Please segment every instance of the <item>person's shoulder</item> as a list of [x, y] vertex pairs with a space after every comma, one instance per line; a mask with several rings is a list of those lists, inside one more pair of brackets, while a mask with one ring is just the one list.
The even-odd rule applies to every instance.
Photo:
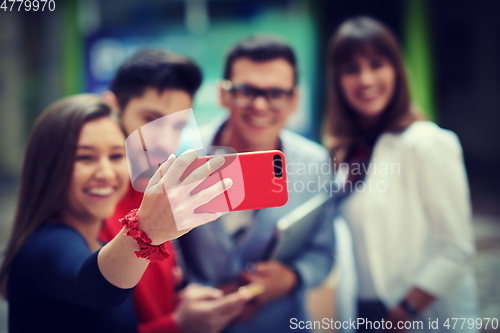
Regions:
[[457, 138], [456, 134], [450, 130], [444, 129], [440, 127], [433, 122], [429, 121], [417, 121], [412, 124], [404, 131], [401, 133], [401, 137], [404, 142], [409, 145], [416, 146], [427, 146], [432, 145], [438, 143], [442, 141], [446, 141], [453, 140]]
[[19, 253], [20, 256], [33, 256], [31, 255], [41, 256], [62, 250], [62, 249], [77, 246], [87, 246], [83, 238], [75, 229], [63, 224], [53, 224], [46, 224], [38, 228], [26, 241], [23, 245]]
[[290, 130], [285, 129], [281, 132], [280, 137], [285, 148], [285, 150], [299, 154], [302, 158], [322, 160], [329, 157], [329, 152], [325, 147], [318, 143], [296, 133]]
[[453, 148], [455, 149], [460, 148], [460, 143], [458, 137], [453, 131], [441, 128], [433, 122], [429, 121], [417, 121], [412, 124], [404, 131], [400, 135], [403, 144], [405, 148], [409, 148], [415, 151], [426, 151], [430, 149], [449, 149]]

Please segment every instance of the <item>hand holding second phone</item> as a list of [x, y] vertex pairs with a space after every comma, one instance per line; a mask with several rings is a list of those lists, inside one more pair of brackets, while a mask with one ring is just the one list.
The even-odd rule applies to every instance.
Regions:
[[298, 280], [295, 272], [285, 265], [275, 260], [271, 260], [266, 262], [257, 263], [253, 272], [244, 272], [242, 275], [243, 279], [249, 283], [257, 283], [263, 286], [264, 291], [254, 299], [261, 304], [266, 303], [272, 300], [286, 295], [290, 293], [296, 285]]
[[225, 295], [221, 290], [195, 284], [191, 284], [179, 294], [180, 298], [174, 317], [182, 333], [215, 333], [219, 332], [223, 329], [240, 314], [246, 303], [252, 298], [249, 293], [242, 291], [233, 292]]
[[238, 323], [247, 321], [256, 315], [260, 310], [262, 305], [272, 300], [289, 294], [293, 289], [297, 283], [297, 277], [294, 271], [276, 260], [271, 261], [263, 262], [256, 264], [253, 272], [244, 272], [242, 275], [243, 285], [241, 282], [237, 283], [227, 284], [220, 288], [226, 292], [230, 292], [238, 288], [244, 288], [244, 286], [259, 286], [258, 292], [254, 298], [246, 304], [244, 309], [235, 321]]
[[181, 177], [187, 168], [198, 156], [195, 150], [188, 150], [177, 157], [172, 154], [158, 169], [150, 180], [146, 189], [143, 200], [137, 214], [139, 218], [139, 229], [145, 232], [155, 245], [177, 238], [189, 231], [194, 227], [210, 222], [218, 218], [220, 214], [205, 213], [195, 214], [193, 210], [208, 202], [232, 186], [232, 180], [227, 178], [192, 196], [189, 193], [214, 171], [221, 167], [224, 163], [224, 157], [220, 156], [215, 157], [195, 170], [181, 182]]

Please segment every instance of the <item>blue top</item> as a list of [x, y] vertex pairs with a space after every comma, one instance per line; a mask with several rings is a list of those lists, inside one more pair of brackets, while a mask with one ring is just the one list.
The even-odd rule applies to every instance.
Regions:
[[131, 293], [133, 289], [121, 289], [108, 282], [102, 275], [97, 264], [98, 252], [92, 253], [83, 237], [75, 229], [63, 224], [46, 224], [38, 229], [24, 244], [13, 261], [8, 281], [9, 321], [9, 333], [24, 332], [104, 332], [108, 333], [115, 332], [137, 332], [137, 322], [133, 307]]

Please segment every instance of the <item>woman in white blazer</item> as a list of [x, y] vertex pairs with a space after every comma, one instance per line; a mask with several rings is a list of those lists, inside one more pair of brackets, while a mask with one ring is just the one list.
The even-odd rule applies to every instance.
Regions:
[[[469, 192], [460, 143], [455, 134], [423, 119], [411, 106], [401, 54], [395, 37], [381, 22], [365, 17], [357, 17], [344, 22], [332, 38], [328, 55], [330, 103], [326, 121], [325, 142], [331, 150], [337, 178], [343, 181], [343, 191], [339, 195], [341, 218], [347, 223], [352, 239], [338, 241], [346, 245], [340, 249], [341, 275], [339, 294], [345, 297], [339, 301], [338, 308], [343, 320], [365, 318], [371, 321], [371, 325], [356, 326], [359, 331], [374, 331], [391, 328], [401, 331], [412, 329], [427, 331], [477, 331], [476, 323], [469, 325], [477, 316], [477, 301], [473, 273], [474, 243], [472, 231]], [[348, 250], [352, 250], [353, 266], [357, 278], [353, 284], [354, 274], [348, 274]], [[453, 318], [467, 318], [465, 325], [456, 322]], [[354, 305], [354, 311], [349, 311], [349, 304]]]

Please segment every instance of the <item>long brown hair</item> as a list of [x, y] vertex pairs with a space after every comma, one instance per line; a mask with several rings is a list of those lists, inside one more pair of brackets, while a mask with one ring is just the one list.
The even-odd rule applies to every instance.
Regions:
[[83, 94], [65, 98], [56, 102], [48, 107], [38, 119], [33, 128], [29, 139], [22, 170], [17, 208], [12, 231], [5, 252], [5, 256], [0, 271], [0, 294], [7, 299], [7, 280], [9, 271], [14, 258], [24, 243], [33, 232], [44, 223], [55, 220], [66, 205], [66, 196], [72, 175], [77, 144], [82, 127], [88, 121], [111, 115], [111, 109], [104, 101], [97, 96], [88, 94]]
[[328, 76], [328, 93], [329, 97], [328, 108], [324, 125], [324, 143], [330, 149], [335, 166], [344, 161], [347, 153], [354, 143], [356, 136], [361, 134], [356, 115], [347, 102], [341, 90], [339, 70], [343, 65], [351, 61], [358, 55], [372, 55], [373, 53], [387, 57], [395, 69], [396, 75], [394, 94], [388, 105], [381, 115], [379, 133], [386, 132], [401, 132], [416, 120], [423, 119], [411, 107], [407, 80], [401, 53], [396, 39], [390, 30], [380, 22], [368, 17], [354, 17], [342, 23], [331, 39], [327, 56]]

